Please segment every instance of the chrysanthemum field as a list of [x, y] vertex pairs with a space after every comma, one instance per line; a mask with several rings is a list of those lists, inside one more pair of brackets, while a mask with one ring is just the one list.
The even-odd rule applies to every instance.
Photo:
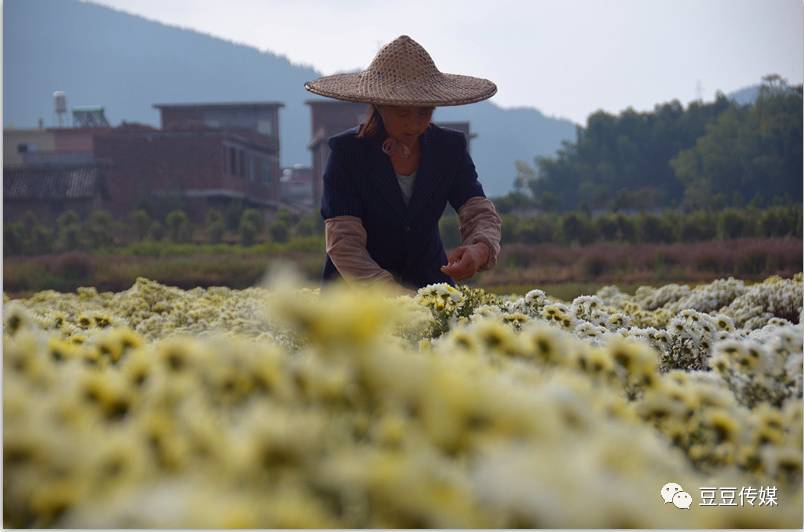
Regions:
[[[88, 287], [68, 295], [45, 290], [21, 301], [4, 298], [3, 363], [4, 522], [7, 527], [404, 528], [416, 527], [795, 528], [802, 527], [802, 274], [791, 278], [772, 277], [752, 285], [730, 278], [699, 286], [642, 287], [630, 296], [611, 286], [566, 303], [535, 289], [523, 297], [500, 297], [475, 288], [436, 285], [420, 289], [416, 297], [392, 296], [370, 289], [303, 290], [281, 277], [258, 288], [181, 290], [141, 279], [123, 293], [99, 293]], [[662, 497], [664, 485], [674, 482], [692, 497], [688, 509]]]

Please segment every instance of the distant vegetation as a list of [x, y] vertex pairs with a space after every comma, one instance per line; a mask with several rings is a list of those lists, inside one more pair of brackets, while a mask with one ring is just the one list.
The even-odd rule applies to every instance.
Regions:
[[[70, 292], [80, 286], [95, 286], [102, 290], [125, 290], [140, 276], [178, 287], [208, 286], [249, 287], [259, 280], [274, 261], [289, 261], [310, 281], [317, 284], [324, 261], [323, 231], [318, 216], [297, 217], [285, 211], [269, 221], [252, 209], [210, 210], [203, 224], [191, 224], [182, 210], [172, 210], [164, 218], [152, 218], [143, 210], [135, 211], [125, 223], [116, 220], [101, 210], [82, 220], [73, 212], [63, 214], [56, 227], [47, 227], [29, 213], [20, 221], [4, 224], [4, 291], [15, 294], [51, 289]], [[801, 269], [802, 238], [801, 205], [709, 211], [624, 214], [610, 213], [592, 216], [582, 211], [525, 216], [513, 213], [503, 215], [503, 246], [496, 268], [472, 281], [478, 285], [510, 292], [537, 283], [657, 283], [706, 280], [731, 275], [752, 279], [773, 274], [791, 275]], [[457, 218], [452, 212], [441, 219], [444, 244], [449, 248], [459, 245]]]
[[[713, 240], [730, 240], [740, 238], [784, 237], [789, 236], [802, 237], [802, 209], [801, 204], [760, 209], [751, 207], [743, 209], [728, 208], [717, 211], [711, 210], [698, 210], [686, 213], [676, 210], [668, 210], [658, 213], [645, 212], [632, 214], [608, 212], [593, 216], [584, 211], [530, 214], [503, 213], [502, 242], [507, 245], [512, 243], [535, 244], [546, 243], [587, 245], [595, 242], [657, 243], [694, 242]], [[455, 217], [444, 217], [441, 222], [442, 236], [447, 247], [457, 246], [460, 240]]]
[[262, 243], [285, 244], [292, 240], [323, 239], [323, 225], [317, 213], [301, 216], [285, 210], [278, 211], [269, 223], [262, 212], [234, 204], [225, 210], [209, 209], [203, 224], [193, 224], [182, 209], [174, 209], [163, 217], [153, 216], [143, 209], [133, 210], [126, 219], [118, 220], [106, 211], [98, 210], [82, 221], [74, 211], [66, 211], [58, 219], [54, 228], [40, 222], [32, 212], [25, 213], [20, 220], [4, 223], [4, 255], [35, 255], [83, 250], [95, 251], [127, 248], [131, 247], [162, 251], [152, 253], [169, 254], [184, 247], [192, 247], [201, 244], [226, 248], [236, 245], [247, 247]]
[[[208, 251], [236, 252], [233, 248], [268, 244], [298, 246], [309, 250], [311, 244], [323, 250], [323, 230], [321, 218], [315, 213], [301, 216], [282, 209], [268, 222], [260, 211], [249, 208], [223, 210], [210, 209], [203, 224], [192, 224], [183, 210], [172, 210], [162, 219], [152, 217], [144, 210], [133, 211], [126, 220], [116, 220], [107, 211], [96, 211], [82, 221], [74, 211], [67, 211], [60, 216], [55, 227], [45, 226], [29, 211], [19, 220], [3, 224], [5, 256], [48, 254], [76, 251], [101, 251], [127, 254], [140, 252], [152, 256], [182, 254], [201, 245]], [[673, 209], [658, 213], [646, 212], [630, 214], [608, 212], [593, 216], [584, 211], [533, 214], [503, 213], [503, 244], [536, 244], [545, 243], [586, 245], [595, 242], [666, 243], [770, 237], [802, 237], [802, 206], [798, 204], [760, 209], [752, 206], [744, 209], [701, 210], [685, 213]], [[449, 212], [440, 222], [442, 238], [447, 249], [460, 244], [457, 217]]]
[[555, 157], [536, 157], [534, 167], [519, 161], [514, 193], [498, 200], [504, 210], [641, 210], [664, 208], [697, 209], [720, 209], [732, 207], [802, 204], [802, 85], [791, 87], [779, 75], [764, 76], [755, 103], [742, 105], [719, 93], [712, 103], [693, 102], [686, 110], [676, 101], [656, 106], [653, 112], [639, 113], [631, 109], [615, 115], [600, 111], [589, 116], [586, 127], [578, 128], [576, 142], [565, 142]]

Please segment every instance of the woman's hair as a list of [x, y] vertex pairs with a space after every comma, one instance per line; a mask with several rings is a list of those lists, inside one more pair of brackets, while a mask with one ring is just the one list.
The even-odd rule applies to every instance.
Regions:
[[385, 134], [385, 130], [381, 116], [375, 104], [369, 104], [369, 113], [368, 118], [361, 123], [357, 134], [357, 138], [367, 138], [371, 139], [380, 138]]

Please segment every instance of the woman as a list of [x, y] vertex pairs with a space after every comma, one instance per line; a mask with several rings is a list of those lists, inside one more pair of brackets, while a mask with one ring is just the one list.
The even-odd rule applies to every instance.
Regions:
[[[499, 249], [501, 221], [492, 203], [485, 196], [467, 148], [467, 140], [461, 132], [439, 127], [430, 122], [435, 106], [468, 104], [486, 99], [496, 94], [496, 86], [487, 79], [440, 73], [425, 49], [404, 34], [381, 49], [367, 69], [359, 74], [340, 74], [323, 77], [305, 84], [308, 91], [327, 97], [372, 104], [372, 112], [365, 123], [327, 139], [331, 152], [324, 171], [321, 213], [325, 221], [326, 261], [322, 275], [324, 280], [343, 278], [349, 281], [380, 281], [415, 289], [434, 283], [446, 282], [453, 285], [495, 265]], [[448, 202], [459, 213], [462, 244], [447, 257], [439, 234], [438, 222]]]

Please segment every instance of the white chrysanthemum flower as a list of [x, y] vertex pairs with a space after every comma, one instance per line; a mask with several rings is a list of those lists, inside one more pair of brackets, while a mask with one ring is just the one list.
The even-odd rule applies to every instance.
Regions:
[[[696, 286], [641, 287], [633, 297], [610, 286], [566, 304], [535, 290], [522, 297], [498, 297], [476, 288], [426, 287], [413, 298], [354, 291], [300, 289], [289, 286], [179, 290], [140, 278], [128, 291], [112, 294], [84, 288], [70, 295], [44, 291], [25, 300], [4, 300], [4, 451], [8, 523], [19, 526], [88, 527], [390, 528], [655, 527], [716, 528], [734, 524], [716, 515], [704, 519], [693, 512], [660, 515], [649, 510], [657, 478], [673, 478], [685, 485], [703, 485], [719, 475], [747, 485], [758, 471], [785, 491], [800, 482], [802, 368], [801, 275], [791, 279], [772, 278], [749, 288], [732, 279]], [[778, 508], [772, 523], [786, 529], [801, 521], [794, 505]], [[596, 503], [601, 489], [616, 494], [616, 503]]]

